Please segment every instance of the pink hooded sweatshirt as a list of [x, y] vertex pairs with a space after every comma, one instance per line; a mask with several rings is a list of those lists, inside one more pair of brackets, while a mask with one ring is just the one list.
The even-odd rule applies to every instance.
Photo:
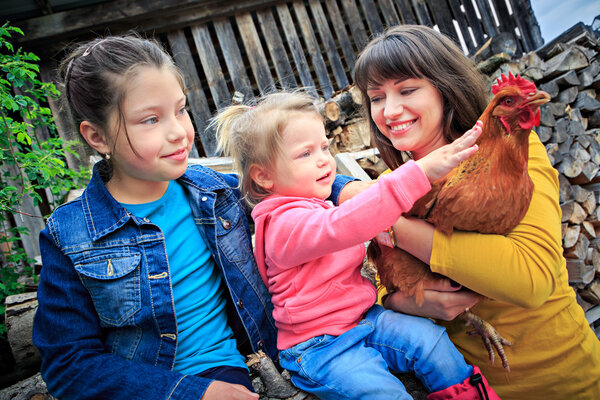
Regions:
[[410, 161], [394, 171], [379, 178], [376, 184], [337, 207], [330, 202], [314, 198], [287, 197], [271, 195], [258, 204], [251, 213], [255, 223], [255, 256], [260, 273], [271, 294], [274, 307], [273, 316], [278, 328], [277, 348], [283, 350], [321, 334], [340, 335], [358, 324], [367, 310], [375, 303], [376, 291], [373, 285], [360, 274], [365, 252], [365, 243], [394, 223], [402, 214], [410, 209], [416, 200], [428, 192], [431, 187], [426, 175], [414, 161]]

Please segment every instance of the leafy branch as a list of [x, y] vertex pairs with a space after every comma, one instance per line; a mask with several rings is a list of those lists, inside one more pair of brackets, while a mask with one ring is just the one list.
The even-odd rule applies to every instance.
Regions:
[[[63, 202], [68, 191], [85, 185], [89, 179], [89, 168], [75, 170], [68, 167], [65, 160], [66, 152], [78, 156], [74, 149], [78, 141], [65, 141], [58, 136], [50, 108], [46, 106], [48, 98], [57, 98], [60, 94], [53, 83], [39, 81], [39, 57], [32, 53], [15, 48], [10, 41], [12, 34], [24, 35], [19, 28], [10, 26], [8, 22], [0, 27], [0, 246], [2, 253], [0, 260], [0, 335], [5, 334], [4, 315], [6, 297], [24, 291], [23, 279], [34, 276], [33, 261], [22, 247], [22, 242], [31, 234], [27, 228], [16, 226], [17, 218], [40, 218], [21, 210], [25, 198], [30, 198], [34, 206], [45, 205], [51, 210]], [[50, 138], [42, 141], [36, 135], [36, 131], [46, 130]]]

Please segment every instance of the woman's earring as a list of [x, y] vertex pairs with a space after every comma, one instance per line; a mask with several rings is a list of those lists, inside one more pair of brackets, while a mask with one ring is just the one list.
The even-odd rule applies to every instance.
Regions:
[[105, 160], [110, 160], [111, 156], [110, 157], [110, 153], [107, 153], [103, 156], [105, 156]]

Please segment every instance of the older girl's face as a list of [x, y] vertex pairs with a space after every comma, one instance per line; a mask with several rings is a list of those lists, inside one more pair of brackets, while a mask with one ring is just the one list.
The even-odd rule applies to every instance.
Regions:
[[443, 109], [443, 100], [441, 94], [428, 80], [411, 78], [406, 80], [388, 79], [377, 85], [369, 86], [366, 91], [370, 101], [371, 116], [374, 122], [383, 135], [387, 137], [396, 149], [402, 151], [410, 151], [416, 160], [447, 143], [444, 137], [442, 125]]

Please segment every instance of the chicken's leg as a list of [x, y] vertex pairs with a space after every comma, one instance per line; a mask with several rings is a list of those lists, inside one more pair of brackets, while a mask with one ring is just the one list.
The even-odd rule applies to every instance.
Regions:
[[473, 313], [467, 308], [461, 317], [474, 327], [474, 331], [468, 333], [471, 334], [480, 334], [483, 340], [486, 348], [487, 348], [491, 364], [494, 365], [495, 356], [494, 349], [497, 351], [502, 361], [503, 366], [508, 374], [510, 371], [509, 364], [504, 351], [503, 345], [509, 346], [513, 344], [502, 337], [492, 325]]

